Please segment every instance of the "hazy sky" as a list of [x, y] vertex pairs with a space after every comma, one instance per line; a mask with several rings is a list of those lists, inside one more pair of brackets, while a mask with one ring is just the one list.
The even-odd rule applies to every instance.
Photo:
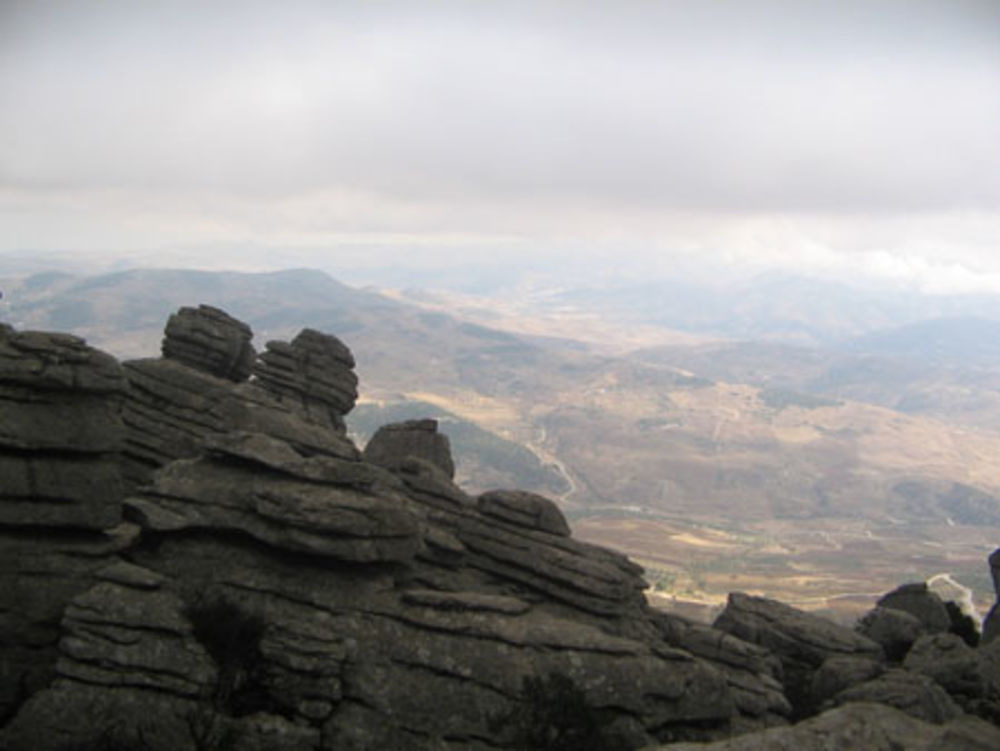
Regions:
[[704, 259], [741, 269], [777, 267], [831, 275], [894, 279], [935, 291], [1000, 289], [1000, 2], [962, 0], [569, 2], [469, 0], [462, 2], [393, 2], [0, 0], [0, 253], [51, 250], [110, 253], [164, 265], [251, 267], [456, 264], [505, 257], [514, 262], [606, 266], [645, 276]]

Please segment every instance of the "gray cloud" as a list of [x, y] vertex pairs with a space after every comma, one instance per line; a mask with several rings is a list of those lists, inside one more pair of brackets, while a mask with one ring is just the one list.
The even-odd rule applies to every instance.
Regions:
[[663, 235], [689, 236], [700, 221], [666, 222], [650, 217], [702, 212], [734, 228], [686, 246], [746, 242], [744, 216], [756, 215], [754, 227], [773, 226], [772, 214], [948, 216], [934, 225], [964, 231], [956, 211], [1000, 212], [1000, 3], [961, 0], [813, 3], [758, 0], [687, 2], [354, 2], [46, 2], [10, 0], [0, 6], [0, 212], [9, 229], [5, 244], [37, 245], [74, 236], [84, 246], [121, 234], [163, 233], [148, 243], [183, 243], [185, 222], [191, 243], [218, 237], [304, 238], [327, 243], [339, 232], [538, 237], [589, 234], [664, 249]]

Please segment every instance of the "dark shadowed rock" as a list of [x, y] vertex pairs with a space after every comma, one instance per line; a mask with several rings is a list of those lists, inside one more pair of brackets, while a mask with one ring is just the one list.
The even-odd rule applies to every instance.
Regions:
[[385, 425], [379, 428], [367, 443], [363, 453], [365, 461], [396, 471], [402, 469], [408, 460], [412, 458], [427, 462], [438, 468], [450, 479], [454, 478], [455, 469], [448, 437], [438, 432], [438, 422], [433, 419], [420, 419]]
[[929, 590], [925, 582], [903, 584], [877, 601], [877, 606], [906, 612], [914, 616], [920, 622], [927, 633], [947, 632], [951, 625], [951, 620], [944, 603], [938, 595]]
[[321, 422], [329, 420], [343, 430], [342, 417], [353, 409], [357, 396], [357, 378], [353, 370], [355, 362], [350, 350], [337, 337], [310, 329], [303, 329], [290, 343], [275, 341], [268, 342], [265, 351], [260, 354], [254, 368], [254, 374], [261, 388], [283, 401], [288, 400], [298, 405], [312, 420]]
[[725, 609], [715, 621], [715, 628], [773, 651], [781, 661], [784, 673], [783, 679], [787, 697], [797, 712], [808, 712], [811, 706], [811, 687], [815, 671], [828, 659], [835, 656], [855, 656], [880, 661], [884, 659], [881, 647], [870, 639], [822, 618], [776, 601], [739, 593], [731, 593]]
[[564, 516], [554, 502], [542, 496], [530, 492], [513, 490], [495, 490], [481, 494], [477, 500], [478, 508], [483, 514], [529, 528], [568, 538], [572, 534]]
[[867, 682], [852, 686], [838, 693], [832, 700], [834, 704], [841, 705], [853, 702], [872, 702], [896, 708], [918, 719], [937, 724], [954, 720], [962, 714], [962, 710], [936, 682], [923, 675], [899, 669], [892, 669]]
[[983, 623], [981, 640], [983, 644], [993, 642], [1000, 634], [1000, 547], [989, 556], [988, 561], [997, 601], [991, 608], [984, 619]]
[[814, 673], [811, 686], [812, 701], [815, 706], [821, 706], [824, 702], [847, 689], [874, 679], [885, 671], [885, 666], [881, 663], [864, 657], [846, 656], [833, 656], [824, 661], [818, 670]]
[[868, 703], [852, 703], [831, 710], [791, 727], [772, 728], [732, 739], [708, 744], [683, 743], [652, 747], [648, 751], [862, 751], [992, 751], [1000, 746], [1000, 730], [981, 720], [964, 716], [943, 725], [929, 724], [888, 706]]
[[934, 680], [944, 689], [962, 706], [968, 706], [971, 701], [985, 697], [987, 685], [981, 667], [981, 661], [975, 650], [971, 648], [957, 635], [948, 633], [939, 633], [921, 637], [913, 646], [906, 658], [903, 666], [908, 670], [922, 674]]
[[161, 349], [163, 358], [178, 361], [190, 367], [230, 381], [239, 382], [245, 381], [250, 376], [256, 353], [251, 343], [252, 331], [248, 325], [211, 306], [201, 305], [196, 308], [183, 307], [171, 316], [166, 325]]
[[926, 632], [925, 627], [917, 617], [903, 610], [880, 606], [871, 610], [860, 619], [856, 627], [857, 631], [882, 646], [889, 661], [898, 663], [902, 661], [915, 641]]

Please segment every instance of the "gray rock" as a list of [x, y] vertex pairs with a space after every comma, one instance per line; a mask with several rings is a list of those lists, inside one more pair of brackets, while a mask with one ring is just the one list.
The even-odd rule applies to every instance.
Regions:
[[513, 490], [495, 490], [481, 494], [477, 500], [478, 508], [483, 514], [529, 528], [568, 538], [571, 534], [568, 523], [560, 510], [554, 502], [544, 497], [530, 492]]
[[319, 422], [330, 421], [343, 430], [342, 416], [352, 410], [357, 397], [357, 379], [353, 370], [355, 362], [350, 350], [336, 337], [310, 329], [304, 329], [289, 343], [272, 341], [267, 343], [265, 352], [261, 353], [254, 367], [254, 374], [260, 387], [282, 400], [294, 402], [313, 420]]
[[219, 309], [206, 305], [200, 305], [196, 308], [183, 307], [171, 316], [166, 325], [161, 349], [164, 359], [175, 360], [195, 369], [235, 382], [245, 381], [250, 376], [256, 353], [251, 343], [252, 333], [250, 327]]
[[852, 703], [833, 709], [791, 727], [773, 728], [714, 743], [681, 743], [650, 747], [646, 751], [796, 751], [934, 751], [990, 751], [1000, 747], [1000, 730], [984, 721], [964, 716], [943, 725], [929, 724], [888, 706], [864, 703]]
[[893, 707], [923, 721], [939, 724], [953, 720], [962, 714], [962, 710], [935, 681], [923, 675], [899, 669], [890, 669], [874, 679], [848, 688], [838, 693], [832, 700], [833, 704], [841, 705], [852, 702], [871, 702]]
[[920, 622], [927, 633], [947, 632], [951, 625], [951, 620], [944, 603], [938, 595], [928, 589], [926, 583], [920, 582], [902, 585], [884, 596], [877, 602], [877, 606], [906, 612], [914, 616]]
[[917, 617], [903, 610], [880, 606], [871, 610], [860, 619], [856, 627], [858, 632], [883, 646], [887, 659], [893, 662], [901, 662], [915, 641], [926, 632], [925, 627]]
[[716, 620], [714, 626], [743, 640], [769, 649], [781, 660], [786, 695], [798, 713], [808, 712], [811, 707], [811, 688], [815, 671], [828, 659], [835, 656], [854, 656], [880, 661], [884, 658], [881, 647], [870, 639], [822, 618], [776, 601], [739, 593], [731, 593], [725, 609]]
[[401, 470], [409, 459], [413, 458], [426, 462], [436, 467], [450, 479], [454, 478], [455, 469], [448, 437], [438, 432], [438, 422], [432, 419], [408, 421], [381, 426], [369, 440], [363, 454], [365, 461], [396, 471]]
[[939, 633], [921, 637], [913, 646], [906, 658], [904, 665], [906, 669], [927, 676], [936, 682], [961, 704], [971, 699], [978, 699], [985, 695], [987, 686], [981, 667], [981, 662], [976, 650], [968, 647], [962, 639], [956, 635], [948, 633]]
[[865, 683], [879, 676], [886, 670], [880, 662], [863, 657], [847, 656], [833, 656], [824, 661], [813, 677], [811, 689], [813, 705], [819, 706], [841, 692], [854, 686]]

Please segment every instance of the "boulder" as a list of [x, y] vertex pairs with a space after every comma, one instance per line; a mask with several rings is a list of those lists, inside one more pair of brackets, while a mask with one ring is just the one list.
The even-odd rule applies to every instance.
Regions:
[[873, 679], [847, 688], [835, 695], [831, 702], [837, 706], [853, 702], [871, 702], [893, 707], [923, 721], [938, 724], [950, 721], [962, 715], [962, 710], [935, 681], [923, 675], [899, 669], [890, 669]]
[[477, 500], [477, 505], [481, 513], [524, 527], [564, 537], [570, 537], [571, 531], [562, 512], [554, 502], [542, 496], [530, 492], [513, 490], [495, 490], [481, 494]]
[[289, 401], [297, 405], [311, 420], [322, 423], [327, 422], [343, 431], [342, 416], [351, 411], [357, 398], [357, 378], [353, 370], [355, 362], [350, 350], [337, 337], [310, 329], [303, 329], [290, 343], [270, 341], [255, 363], [253, 371], [259, 386], [282, 401]]
[[902, 662], [913, 643], [925, 632], [925, 627], [917, 617], [903, 610], [879, 606], [866, 613], [859, 621], [856, 627], [857, 631], [882, 646], [888, 660], [897, 663]]
[[365, 461], [398, 472], [412, 458], [427, 462], [440, 470], [450, 479], [454, 479], [455, 469], [448, 437], [438, 432], [438, 422], [432, 419], [420, 419], [385, 425], [379, 428], [367, 443], [363, 453]]
[[207, 305], [201, 305], [196, 308], [182, 307], [168, 319], [161, 348], [164, 359], [177, 361], [195, 369], [223, 379], [238, 382], [246, 381], [251, 373], [256, 353], [251, 343], [252, 332], [249, 326], [218, 309]]
[[915, 617], [921, 624], [927, 633], [947, 632], [951, 626], [951, 619], [943, 601], [937, 594], [929, 590], [925, 582], [903, 584], [877, 601], [877, 606], [906, 612]]
[[825, 660], [813, 676], [811, 687], [812, 702], [815, 706], [819, 706], [843, 691], [876, 678], [884, 673], [886, 667], [881, 663], [864, 657], [846, 656], [834, 656]]
[[875, 642], [849, 629], [817, 616], [776, 601], [739, 593], [731, 593], [725, 609], [715, 621], [714, 627], [749, 642], [770, 649], [782, 662], [785, 693], [798, 715], [811, 711], [811, 689], [814, 673], [828, 658], [836, 656], [852, 656], [878, 661], [884, 660], [882, 648]]
[[906, 658], [904, 666], [907, 670], [919, 673], [932, 679], [946, 691], [962, 706], [969, 706], [972, 701], [983, 698], [986, 693], [987, 684], [981, 668], [981, 661], [975, 649], [971, 648], [957, 635], [948, 633], [938, 633], [921, 637], [913, 646]]
[[943, 751], [990, 751], [1000, 747], [1000, 729], [976, 718], [963, 716], [942, 725], [928, 723], [888, 706], [868, 703], [853, 703], [829, 710], [818, 716], [804, 721], [794, 726], [773, 728], [714, 743], [680, 743], [649, 747], [645, 751], [858, 751]]

